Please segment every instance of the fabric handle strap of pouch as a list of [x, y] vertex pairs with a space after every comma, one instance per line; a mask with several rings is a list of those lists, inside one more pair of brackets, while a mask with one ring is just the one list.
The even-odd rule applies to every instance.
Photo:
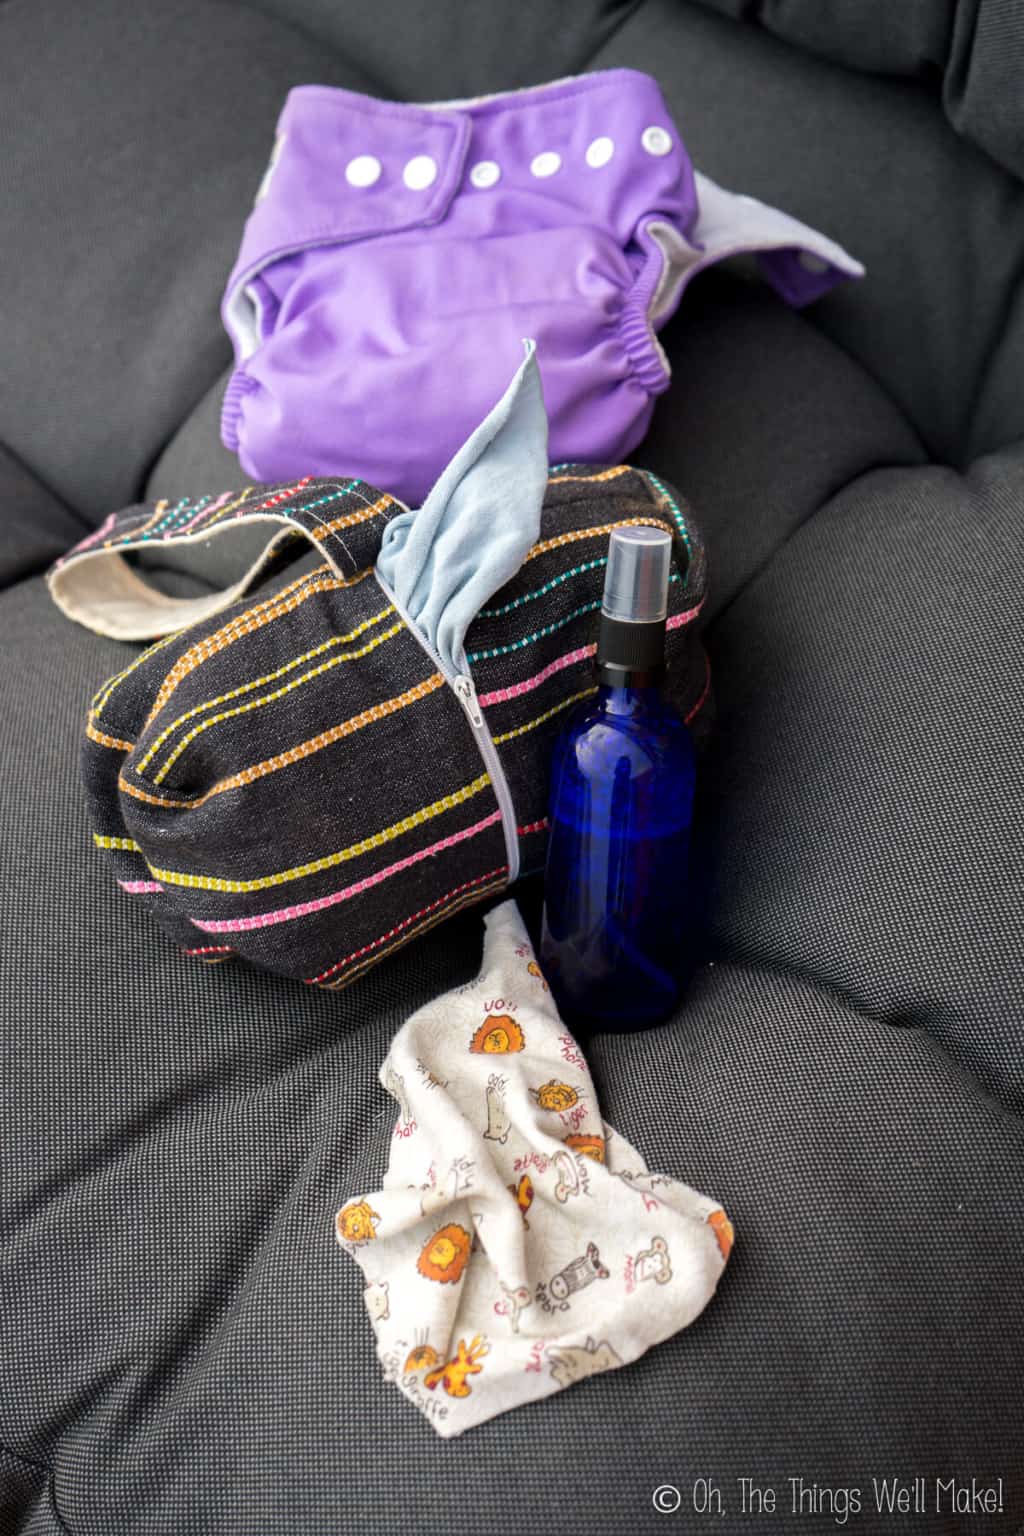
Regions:
[[[305, 480], [278, 487], [262, 486], [174, 504], [164, 501], [134, 507], [108, 517], [101, 527], [56, 563], [46, 578], [51, 597], [68, 617], [99, 634], [126, 641], [144, 641], [158, 638], [211, 617], [242, 596], [274, 555], [287, 543], [302, 537], [321, 552], [336, 575], [346, 581], [356, 577], [375, 562], [385, 527], [391, 518], [407, 510], [403, 504], [357, 480]], [[123, 557], [133, 552], [194, 545], [200, 555], [207, 553], [214, 570], [222, 565], [221, 553], [210, 550], [211, 541], [232, 538], [238, 542], [246, 566], [240, 578], [221, 590], [189, 598], [175, 598], [156, 589]]]
[[[47, 582], [53, 599], [67, 616], [99, 633], [121, 640], [151, 640], [208, 619], [241, 596], [284, 543], [299, 536], [320, 551], [343, 586], [375, 565], [409, 623], [456, 673], [462, 669], [464, 635], [477, 610], [516, 572], [538, 537], [547, 480], [547, 423], [533, 341], [525, 339], [523, 360], [503, 395], [441, 473], [420, 509], [413, 509], [358, 479], [303, 479], [290, 484], [249, 488], [239, 493], [137, 507], [111, 517], [50, 571]], [[180, 599], [156, 591], [124, 557], [131, 552], [194, 544], [205, 574], [215, 579], [223, 564], [214, 542], [235, 533], [245, 574], [221, 591]]]

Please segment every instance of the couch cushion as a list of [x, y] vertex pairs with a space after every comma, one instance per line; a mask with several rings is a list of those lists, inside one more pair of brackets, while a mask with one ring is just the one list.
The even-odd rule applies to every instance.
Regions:
[[722, 953], [794, 969], [893, 1024], [926, 1029], [991, 1091], [1024, 1108], [1024, 1053], [1021, 1049], [1024, 933], [1020, 872], [1024, 865], [1024, 646], [1019, 619], [1024, 563], [1020, 510], [1024, 500], [1024, 449], [979, 462], [965, 479], [943, 469], [877, 470], [845, 488], [804, 525], [712, 630], [710, 645], [718, 683], [719, 728], [711, 771], [719, 833], [714, 855], [713, 928]]
[[811, 320], [860, 361], [897, 401], [934, 456], [955, 464], [1024, 436], [1024, 392], [1009, 382], [1024, 375], [1024, 317], [1020, 305], [1020, 252], [1024, 245], [1024, 187], [945, 123], [923, 83], [861, 75], [815, 59], [759, 30], [673, 0], [644, 0], [592, 61], [592, 66], [631, 65], [655, 73], [697, 165], [716, 180], [777, 205], [830, 234], [866, 264], [867, 278], [830, 294], [809, 312]]
[[[814, 983], [752, 965], [704, 966], [673, 1025], [641, 1036], [597, 1038], [589, 1048], [605, 1113], [651, 1162], [722, 1198], [737, 1223], [737, 1246], [716, 1300], [697, 1323], [639, 1361], [444, 1444], [381, 1378], [356, 1274], [335, 1248], [331, 1217], [345, 1194], [379, 1185], [394, 1109], [375, 1077], [393, 1031], [413, 1007], [470, 975], [480, 956], [479, 918], [459, 919], [395, 957], [346, 994], [323, 994], [232, 965], [192, 966], [102, 877], [74, 780], [82, 702], [125, 649], [69, 628], [34, 580], [0, 596], [9, 665], [0, 676], [4, 732], [0, 834], [17, 887], [18, 927], [7, 930], [0, 1024], [5, 1046], [5, 1176], [0, 1187], [0, 1355], [5, 1361], [0, 1440], [14, 1458], [7, 1503], [35, 1509], [24, 1530], [226, 1532], [493, 1530], [495, 1488], [506, 1489], [517, 1527], [553, 1535], [566, 1529], [566, 1497], [599, 1536], [655, 1528], [653, 1488], [676, 1483], [691, 1509], [695, 1478], [712, 1475], [740, 1529], [739, 1476], [774, 1485], [788, 1499], [787, 1476], [866, 1490], [880, 1474], [1003, 1476], [1005, 1509], [985, 1530], [1011, 1532], [1024, 1505], [1015, 1404], [1024, 1357], [1020, 1214], [1024, 1191], [1024, 1128], [922, 1029], [901, 1029], [857, 1011]], [[821, 750], [828, 722], [809, 730], [804, 772]], [[46, 1469], [46, 1497], [27, 1468]]]
[[[789, 1477], [864, 1493], [849, 1528], [905, 1534], [908, 1520], [875, 1514], [873, 1476], [1003, 1478], [1003, 1508], [977, 1529], [1012, 1536], [1024, 1517], [1019, 1402], [1024, 1367], [1021, 905], [1020, 453], [992, 457], [965, 476], [921, 466], [921, 444], [958, 462], [1021, 431], [1020, 188], [947, 128], [923, 84], [849, 76], [750, 28], [671, 0], [565, 8], [521, 7], [522, 33], [473, 13], [472, 48], [457, 46], [465, 7], [359, 9], [317, 0], [264, 0], [264, 9], [196, 0], [162, 11], [99, 0], [79, 16], [46, 0], [0, 5], [0, 173], [18, 216], [2, 225], [0, 433], [45, 492], [11, 471], [31, 567], [62, 534], [63, 501], [95, 515], [132, 498], [146, 478], [175, 497], [227, 472], [213, 429], [226, 350], [215, 309], [287, 85], [311, 78], [431, 97], [575, 69], [587, 34], [605, 61], [654, 67], [705, 170], [824, 226], [869, 260], [869, 281], [796, 318], [726, 276], [701, 278], [668, 335], [677, 374], [645, 459], [698, 496], [719, 584], [710, 635], [723, 727], [702, 786], [710, 919], [708, 954], [676, 1019], [661, 1031], [588, 1046], [605, 1113], [654, 1165], [716, 1193], [736, 1217], [738, 1244], [718, 1296], [696, 1325], [639, 1361], [444, 1445], [380, 1378], [357, 1278], [335, 1249], [330, 1220], [342, 1196], [380, 1181], [393, 1115], [375, 1074], [394, 1029], [418, 1003], [469, 976], [480, 952], [478, 918], [456, 919], [343, 993], [326, 995], [229, 964], [194, 969], [104, 877], [75, 784], [87, 698], [133, 652], [67, 625], [34, 579], [0, 592], [0, 829], [4, 850], [4, 1177], [0, 1182], [0, 1525], [34, 1536], [79, 1532], [493, 1531], [496, 1522], [547, 1534], [667, 1529], [649, 1499], [664, 1482], [681, 1487], [680, 1530], [705, 1526], [692, 1504], [699, 1475], [721, 1486], [730, 1530], [762, 1528], [740, 1505], [739, 1476], [777, 1489], [776, 1530], [833, 1531], [833, 1516], [792, 1516]], [[948, 1513], [928, 1529], [971, 1529]]]
[[556, 25], [547, 0], [488, 0], [487, 5], [468, 5], [453, 1], [411, 6], [407, 0], [378, 0], [371, 6], [337, 4], [335, 0], [248, 0], [256, 8], [315, 37], [326, 53], [357, 60], [374, 84], [374, 93], [405, 100], [436, 101], [520, 88], [582, 71], [596, 48], [609, 38], [635, 7], [637, 0], [575, 0], [559, 6]]
[[662, 337], [674, 373], [669, 392], [657, 404], [651, 429], [634, 458], [684, 488], [709, 541], [710, 617], [728, 605], [751, 577], [837, 489], [880, 465], [921, 463], [925, 454], [915, 433], [887, 395], [856, 360], [820, 332], [808, 315], [788, 311], [762, 289], [725, 274], [703, 274]]
[[1018, 10], [1003, 0], [899, 0], [835, 0], [827, 6], [811, 0], [701, 0], [738, 20], [756, 22], [781, 38], [850, 67], [877, 73], [919, 77], [940, 93], [950, 123], [1019, 177], [1024, 179], [1024, 94], [1021, 90], [1024, 50]]
[[45, 569], [70, 546], [86, 536], [90, 523], [69, 508], [12, 453], [0, 443], [0, 588]]
[[0, 224], [0, 333], [5, 338], [0, 383], [0, 439], [40, 474], [59, 496], [94, 520], [132, 501], [165, 442], [218, 376], [231, 355], [218, 315], [219, 298], [272, 143], [274, 121], [287, 88], [301, 78], [365, 88], [361, 71], [299, 30], [241, 6], [184, 0], [172, 7], [140, 7], [127, 0], [96, 0], [81, 9], [46, 0], [12, 0], [0, 7], [0, 127], [5, 205], [18, 211]]

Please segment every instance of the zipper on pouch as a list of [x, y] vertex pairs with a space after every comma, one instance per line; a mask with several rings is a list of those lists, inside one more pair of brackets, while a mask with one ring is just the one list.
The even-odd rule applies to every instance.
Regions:
[[505, 834], [510, 886], [519, 877], [519, 847], [514, 808], [505, 773], [496, 747], [479, 705], [473, 680], [468, 673], [462, 673], [449, 680], [477, 737], [480, 753], [491, 780], [501, 814]]
[[412, 621], [379, 573], [374, 571], [378, 584], [421, 647], [442, 674], [458, 700], [471, 727], [483, 762], [491, 782], [499, 809], [505, 838], [509, 886], [518, 878], [520, 863], [519, 848], [514, 806], [502, 763], [479, 703], [474, 683], [468, 672], [456, 672], [444, 662], [435, 649]]

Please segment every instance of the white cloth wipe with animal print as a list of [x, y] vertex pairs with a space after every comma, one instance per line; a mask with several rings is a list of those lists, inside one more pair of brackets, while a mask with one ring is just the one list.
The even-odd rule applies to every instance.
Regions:
[[696, 1318], [713, 1295], [731, 1246], [733, 1229], [719, 1204], [672, 1178], [649, 1172], [638, 1152], [602, 1121], [585, 1057], [560, 1020], [515, 903], [510, 900], [487, 915], [483, 961], [478, 979], [423, 1006], [400, 1030], [380, 1071], [381, 1082], [400, 1107], [383, 1189], [349, 1198], [334, 1218], [337, 1240], [364, 1271], [366, 1302], [385, 1374], [445, 1438], [601, 1371], [625, 1365]]

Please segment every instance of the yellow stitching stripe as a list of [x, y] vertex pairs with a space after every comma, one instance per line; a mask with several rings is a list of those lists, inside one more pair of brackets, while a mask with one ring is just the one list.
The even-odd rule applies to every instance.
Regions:
[[124, 837], [106, 835], [94, 832], [93, 839], [96, 846], [103, 849], [128, 851], [141, 853], [141, 847], [132, 839]]
[[149, 804], [171, 809], [194, 809], [203, 805], [211, 798], [234, 788], [246, 785], [293, 763], [300, 761], [365, 726], [396, 712], [432, 692], [444, 683], [444, 675], [437, 673], [398, 696], [375, 705], [308, 740], [273, 757], [247, 767], [233, 775], [217, 782], [204, 794], [194, 799], [169, 798], [150, 794], [127, 781], [123, 775], [119, 778], [119, 790]]
[[257, 489], [262, 491], [263, 487], [250, 486], [245, 488], [237, 498], [218, 510], [203, 525], [203, 532], [222, 521], [243, 504]]
[[210, 636], [199, 641], [177, 661], [161, 687], [146, 723], [150, 723], [161, 711], [181, 681], [201, 664], [234, 642], [293, 610], [309, 598], [319, 593], [349, 588], [363, 581], [370, 573], [370, 568], [351, 578], [340, 578], [313, 573], [284, 591], [292, 593], [286, 599], [284, 592], [249, 609]]
[[160, 769], [153, 777], [154, 784], [161, 784], [173, 765], [194, 739], [220, 722], [260, 708], [285, 696], [337, 666], [366, 656], [404, 629], [404, 621], [400, 619], [391, 628], [374, 637], [366, 644], [358, 649], [336, 656], [267, 694], [209, 717], [193, 727], [169, 754]]
[[606, 525], [578, 530], [572, 530], [538, 543], [532, 547], [525, 558], [525, 563], [547, 551], [571, 543], [609, 533], [614, 529], [630, 526], [650, 526], [663, 529], [669, 525], [653, 513], [649, 515], [621, 519]]
[[176, 719], [164, 729], [135, 766], [136, 770], [141, 773], [168, 737], [181, 725], [206, 709], [212, 709], [256, 688], [275, 681], [289, 672], [336, 646], [351, 643], [367, 630], [395, 611], [388, 605], [379, 612], [364, 621], [346, 635], [334, 636], [307, 652], [290, 660], [272, 672], [251, 680], [223, 694], [198, 704]]
[[[181, 656], [161, 687], [161, 693], [166, 687], [170, 693], [182, 678], [175, 676], [179, 668], [183, 668], [181, 675], [185, 675], [209, 655], [214, 654], [253, 627], [252, 621], [270, 611], [272, 617], [276, 617], [278, 609], [293, 596], [300, 600], [311, 583], [331, 579], [333, 574], [330, 565], [325, 563], [293, 581], [272, 596], [250, 606], [230, 619], [212, 634], [196, 642]], [[169, 687], [173, 678], [173, 687]]]
[[471, 783], [412, 813], [398, 822], [349, 847], [293, 868], [250, 880], [234, 880], [170, 871], [149, 866], [154, 879], [166, 884], [230, 893], [245, 893], [276, 886], [320, 872], [352, 859], [372, 849], [381, 847], [448, 810], [453, 809], [479, 793], [490, 784], [489, 775], [485, 773]]
[[538, 717], [508, 732], [493, 737], [493, 742], [495, 746], [520, 736], [538, 727], [568, 707], [581, 700], [591, 696], [597, 692], [596, 686], [591, 686], [580, 691], [560, 702]]

